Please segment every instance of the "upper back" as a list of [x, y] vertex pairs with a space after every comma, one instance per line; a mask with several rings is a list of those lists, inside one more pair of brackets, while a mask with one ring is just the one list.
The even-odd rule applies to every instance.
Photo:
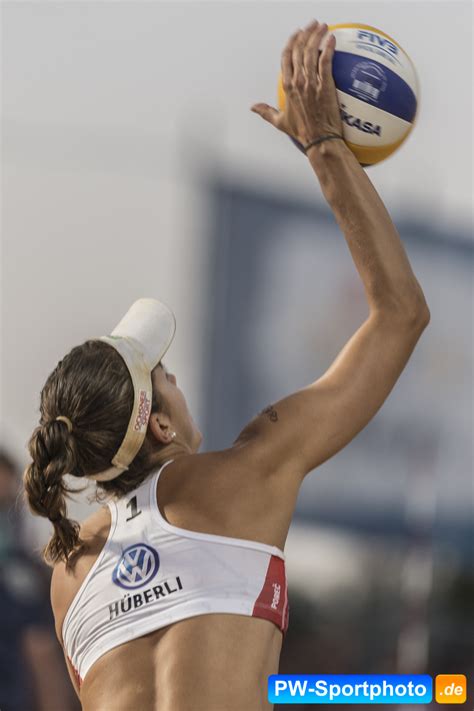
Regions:
[[[271, 558], [275, 574], [286, 589], [281, 551], [275, 545], [276, 532], [264, 527], [265, 517], [255, 515], [262, 506], [257, 503], [258, 496], [248, 496], [249, 473], [232, 471], [225, 467], [212, 466], [216, 458], [205, 455], [195, 455], [191, 458], [209, 466], [195, 466], [190, 471], [191, 457], [183, 457], [172, 464], [173, 475], [161, 477], [158, 489], [159, 509], [156, 490], [161, 471], [165, 474], [169, 465], [148, 478], [133, 492], [96, 513], [83, 524], [81, 534], [87, 545], [70, 574], [60, 565], [55, 568], [52, 591], [58, 636], [63, 633], [65, 650], [82, 679], [97, 657], [115, 645], [188, 616], [202, 613], [206, 582], [227, 600], [222, 604], [217, 593], [209, 611], [231, 611], [252, 614], [251, 602], [257, 598]], [[246, 591], [239, 593], [233, 586], [229, 593], [229, 571], [233, 570]], [[127, 637], [131, 618], [133, 613], [133, 635]], [[282, 594], [281, 609], [277, 611], [281, 618], [285, 598]], [[89, 642], [100, 635], [100, 641]], [[172, 603], [180, 597], [180, 604]]]

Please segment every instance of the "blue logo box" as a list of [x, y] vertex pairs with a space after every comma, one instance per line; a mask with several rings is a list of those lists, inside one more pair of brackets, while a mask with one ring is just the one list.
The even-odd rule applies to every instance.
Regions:
[[361, 705], [376, 704], [426, 704], [432, 701], [433, 680], [429, 675], [271, 675], [268, 679], [268, 701], [272, 703], [289, 704], [357, 704]]

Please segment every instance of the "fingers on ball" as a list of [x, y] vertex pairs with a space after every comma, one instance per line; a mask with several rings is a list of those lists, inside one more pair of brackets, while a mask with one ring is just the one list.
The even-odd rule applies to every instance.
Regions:
[[301, 31], [298, 35], [293, 47], [292, 52], [293, 74], [292, 81], [294, 87], [303, 88], [305, 81], [303, 63], [303, 54], [305, 43], [305, 31]]
[[[294, 73], [293, 77], [297, 88], [301, 89], [309, 85], [314, 85], [317, 79], [318, 51], [322, 40], [328, 31], [328, 27], [327, 23], [320, 23], [317, 20], [309, 25], [304, 32], [297, 37], [296, 44], [300, 47], [295, 59], [295, 50], [293, 51], [294, 63]], [[300, 65], [300, 56], [301, 58], [301, 68]]]
[[292, 55], [291, 49], [286, 48], [282, 55], [281, 67], [282, 73], [282, 82], [284, 91], [288, 92], [291, 87], [291, 83], [293, 74], [293, 70]]
[[290, 37], [282, 53], [281, 66], [283, 87], [286, 92], [290, 90], [293, 74], [293, 66], [292, 55], [293, 45], [299, 34], [300, 30], [298, 30]]
[[332, 62], [334, 53], [335, 45], [335, 38], [332, 34], [328, 39], [319, 60], [320, 64], [320, 70], [321, 74], [324, 79], [332, 79]]
[[313, 20], [304, 30], [300, 29], [293, 33], [289, 39], [282, 54], [281, 63], [283, 90], [287, 93], [294, 87], [302, 90], [308, 83], [315, 84], [317, 77], [317, 66], [318, 62], [317, 55], [322, 39], [328, 30], [328, 24]]
[[310, 23], [309, 23], [305, 29], [306, 32], [311, 32], [319, 26], [320, 24], [318, 20], [314, 20]]
[[313, 84], [317, 77], [317, 54], [321, 36], [319, 31], [315, 31], [310, 36], [304, 50], [304, 67], [309, 82]]

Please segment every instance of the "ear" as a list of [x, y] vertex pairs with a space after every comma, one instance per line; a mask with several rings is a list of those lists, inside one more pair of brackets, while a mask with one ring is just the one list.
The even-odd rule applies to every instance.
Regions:
[[170, 419], [165, 413], [159, 412], [155, 412], [151, 414], [149, 421], [148, 429], [155, 440], [164, 445], [166, 445], [173, 441], [176, 435], [174, 432]]

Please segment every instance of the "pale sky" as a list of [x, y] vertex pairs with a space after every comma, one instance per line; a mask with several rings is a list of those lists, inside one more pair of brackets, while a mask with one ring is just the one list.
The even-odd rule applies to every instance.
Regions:
[[346, 2], [225, 2], [134, 2], [3, 2], [3, 113], [7, 122], [20, 122], [29, 126], [48, 125], [78, 133], [87, 128], [106, 133], [172, 136], [178, 131], [214, 143], [216, 150], [232, 163], [253, 163], [257, 172], [263, 163], [284, 167], [289, 161], [289, 176], [299, 163], [297, 154], [289, 156], [285, 142], [274, 135], [248, 108], [256, 101], [274, 102], [281, 52], [289, 34], [315, 17], [330, 23], [361, 22], [383, 29], [401, 44], [415, 63], [421, 82], [420, 113], [414, 132], [398, 155], [377, 168], [377, 177], [388, 195], [397, 195], [415, 209], [426, 209], [443, 222], [467, 225], [471, 217], [472, 183], [472, 3], [458, 0]]

